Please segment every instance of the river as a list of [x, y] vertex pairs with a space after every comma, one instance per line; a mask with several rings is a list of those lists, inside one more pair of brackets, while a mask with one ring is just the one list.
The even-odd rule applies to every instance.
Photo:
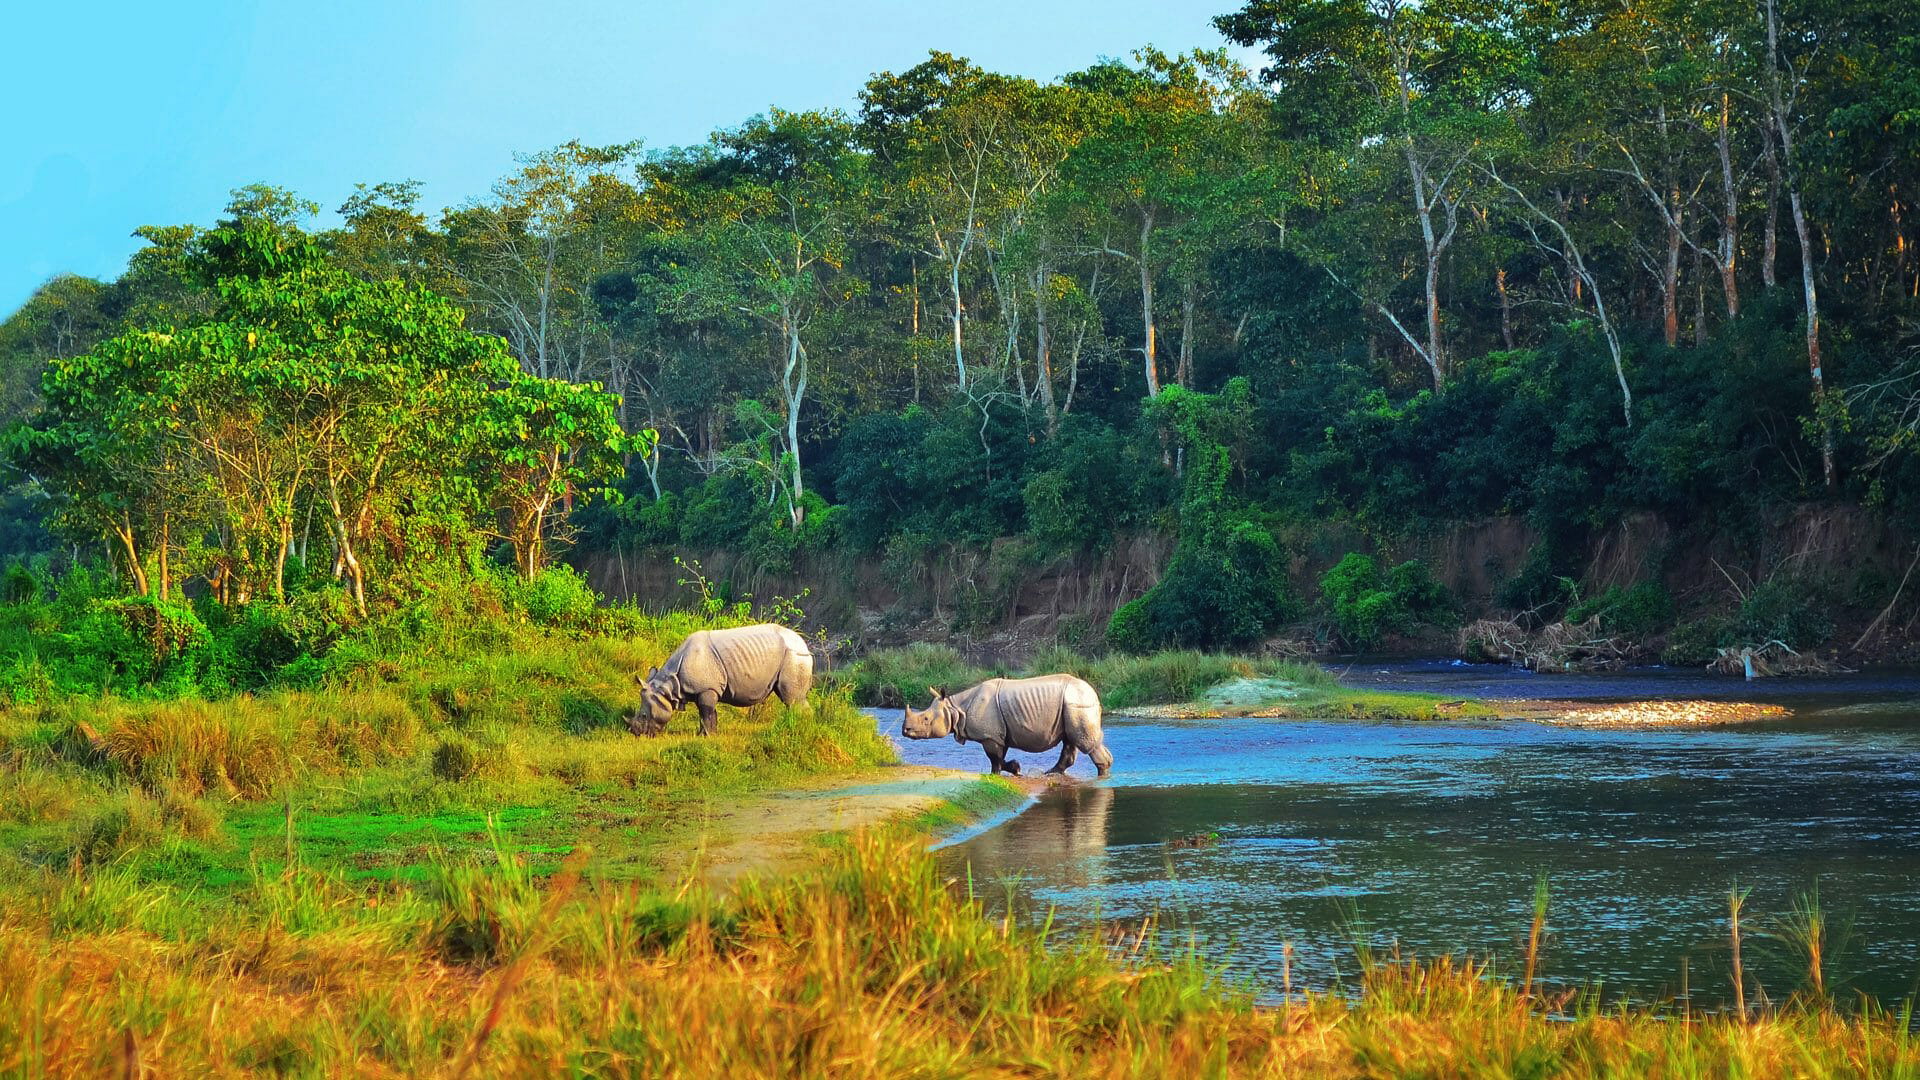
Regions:
[[[1158, 916], [1166, 941], [1197, 944], [1208, 960], [1276, 997], [1285, 964], [1294, 989], [1351, 986], [1358, 939], [1411, 956], [1475, 955], [1510, 973], [1521, 966], [1537, 878], [1545, 874], [1549, 894], [1543, 977], [1551, 985], [1644, 1002], [1679, 998], [1709, 1009], [1730, 998], [1727, 898], [1735, 884], [1748, 889], [1744, 959], [1751, 979], [1777, 1000], [1801, 985], [1805, 962], [1783, 933], [1794, 906], [1815, 890], [1828, 924], [1828, 989], [1897, 1003], [1914, 992], [1920, 968], [1920, 678], [1909, 674], [1750, 683], [1658, 670], [1586, 678], [1533, 676], [1478, 665], [1398, 663], [1355, 666], [1342, 676], [1352, 684], [1499, 698], [1642, 700], [1713, 697], [1787, 704], [1787, 717], [1744, 726], [1686, 730], [1598, 730], [1522, 721], [1396, 723], [1243, 719], [1176, 721], [1110, 717], [1106, 735], [1117, 764], [1109, 781], [1095, 781], [1083, 756], [1074, 783], [1052, 788], [1021, 810], [945, 847], [939, 856], [990, 908], [1072, 929]], [[984, 770], [978, 746], [900, 740], [898, 711], [875, 712], [908, 762]], [[1029, 773], [1049, 767], [1052, 754], [1022, 757]]]

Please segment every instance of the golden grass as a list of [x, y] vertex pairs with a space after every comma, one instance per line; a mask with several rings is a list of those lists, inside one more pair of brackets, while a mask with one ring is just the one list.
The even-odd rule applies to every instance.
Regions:
[[[470, 1060], [471, 1075], [810, 1076], [1717, 1076], [1763, 1077], [1913, 1075], [1920, 1057], [1893, 1017], [1843, 1017], [1821, 1009], [1767, 1013], [1748, 1023], [1589, 1010], [1557, 1019], [1474, 964], [1389, 962], [1371, 968], [1355, 1001], [1321, 997], [1263, 1009], [1183, 955], [1119, 963], [1093, 941], [1043, 941], [1036, 932], [990, 920], [938, 875], [911, 835], [868, 832], [829, 853], [821, 869], [789, 880], [753, 884], [722, 901], [689, 886], [668, 894], [562, 876], [542, 888], [497, 865], [491, 878], [473, 867], [443, 879], [440, 889], [486, 890], [517, 927], [485, 956], [448, 949], [448, 914], [474, 898], [399, 891], [372, 894], [288, 877], [284, 892], [311, 891], [306, 917], [283, 895], [183, 936], [124, 929], [55, 932], [52, 904], [9, 895], [0, 935], [0, 1075], [121, 1075], [131, 1062], [153, 1075], [454, 1075]], [[166, 903], [130, 894], [104, 903]]]

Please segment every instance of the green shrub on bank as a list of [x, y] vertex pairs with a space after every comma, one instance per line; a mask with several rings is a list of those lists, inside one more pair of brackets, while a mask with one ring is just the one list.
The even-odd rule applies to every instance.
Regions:
[[1422, 625], [1450, 625], [1457, 614], [1453, 598], [1423, 563], [1409, 560], [1383, 572], [1372, 555], [1351, 552], [1321, 578], [1321, 592], [1340, 638], [1353, 650], [1365, 650], [1378, 645], [1390, 634], [1408, 632]]
[[1810, 598], [1786, 581], [1770, 580], [1754, 587], [1744, 595], [1738, 608], [1732, 613], [1707, 615], [1678, 625], [1669, 635], [1661, 662], [1674, 666], [1702, 666], [1714, 660], [1723, 649], [1757, 648], [1775, 640], [1798, 652], [1822, 645], [1833, 633], [1833, 624]]
[[1164, 575], [1150, 590], [1116, 610], [1108, 626], [1107, 643], [1115, 649], [1138, 653], [1170, 648], [1226, 649], [1247, 647], [1262, 639], [1294, 611], [1284, 555], [1271, 529], [1238, 491], [1232, 490], [1236, 448], [1245, 443], [1251, 410], [1250, 385], [1245, 378], [1234, 378], [1216, 394], [1199, 393], [1175, 386], [1150, 401], [1148, 418], [1179, 433], [1185, 473], [1179, 513], [1179, 541]]
[[1603, 630], [1609, 633], [1642, 636], [1656, 633], [1673, 624], [1675, 609], [1671, 595], [1661, 582], [1649, 580], [1625, 588], [1615, 585], [1597, 597], [1572, 605], [1565, 615], [1566, 622], [1578, 624], [1597, 617]]
[[916, 643], [905, 647], [873, 650], [845, 670], [837, 679], [849, 687], [853, 700], [863, 705], [896, 708], [912, 703], [917, 707], [927, 702], [929, 687], [954, 692], [1005, 671], [986, 669], [970, 663], [953, 647], [944, 644]]

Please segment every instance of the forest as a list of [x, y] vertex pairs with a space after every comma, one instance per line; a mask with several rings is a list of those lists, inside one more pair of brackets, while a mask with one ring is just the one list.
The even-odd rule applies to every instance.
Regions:
[[[1920, 32], [1902, 0], [1502, 4], [1470, 0], [1255, 0], [1214, 20], [1225, 39], [1260, 50], [1257, 70], [1218, 50], [1141, 50], [1045, 81], [997, 73], [947, 53], [868, 79], [851, 111], [770, 109], [693, 146], [563, 144], [527, 154], [487, 192], [433, 214], [410, 179], [361, 183], [319, 229], [317, 201], [264, 183], [238, 188], [219, 223], [141, 226], [146, 245], [116, 281], [56, 277], [0, 326], [0, 420], [8, 424], [0, 553], [23, 557], [22, 582], [77, 560], [110, 562], [132, 593], [163, 600], [186, 589], [232, 607], [335, 580], [328, 603], [360, 613], [421, 588], [447, 560], [494, 560], [531, 580], [557, 551], [733, 550], [775, 568], [808, 551], [926, 561], [953, 546], [1017, 537], [1040, 552], [1093, 551], [1142, 530], [1180, 538], [1159, 586], [1114, 615], [1114, 645], [1246, 646], [1302, 612], [1285, 574], [1289, 526], [1338, 520], [1376, 538], [1497, 515], [1524, 518], [1541, 540], [1497, 596], [1510, 609], [1577, 602], [1564, 585], [1585, 540], [1634, 513], [1658, 513], [1678, 529], [1767, 530], [1783, 506], [1846, 505], [1906, 531], [1920, 521], [1920, 260], [1911, 201], [1920, 179]], [[1442, 603], [1422, 569], [1341, 564], [1407, 621]], [[1358, 645], [1379, 630], [1349, 611], [1341, 636]]]

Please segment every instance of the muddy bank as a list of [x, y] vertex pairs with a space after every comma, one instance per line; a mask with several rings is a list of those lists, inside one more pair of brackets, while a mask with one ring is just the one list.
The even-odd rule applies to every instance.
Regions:
[[[1129, 535], [1096, 552], [1047, 553], [1020, 538], [934, 548], [914, 559], [834, 552], [800, 554], [785, 566], [769, 566], [753, 556], [713, 549], [677, 552], [698, 562], [720, 597], [799, 597], [813, 622], [852, 651], [919, 641], [950, 643], [979, 663], [1017, 662], [1046, 644], [1097, 649], [1113, 611], [1157, 583], [1176, 544], [1169, 533]], [[1651, 578], [1666, 587], [1682, 620], [1737, 603], [1737, 590], [1785, 573], [1822, 591], [1836, 629], [1829, 644], [1855, 659], [1920, 662], [1920, 596], [1910, 591], [1860, 652], [1847, 650], [1887, 604], [1914, 552], [1913, 540], [1870, 511], [1841, 504], [1781, 507], [1761, 526], [1740, 532], [1679, 524], [1652, 513], [1636, 513], [1589, 537], [1555, 563], [1585, 598]], [[1465, 620], [1500, 614], [1495, 599], [1502, 585], [1525, 572], [1542, 539], [1523, 519], [1502, 517], [1436, 526], [1386, 540], [1341, 522], [1281, 528], [1293, 594], [1312, 605], [1323, 574], [1348, 552], [1375, 553], [1385, 561], [1422, 560], [1458, 601]], [[684, 608], [694, 600], [669, 550], [578, 550], [569, 558], [603, 594], [654, 609]], [[1453, 648], [1451, 630], [1398, 642], [1400, 655], [1428, 655]], [[1320, 628], [1303, 624], [1287, 637], [1325, 643]]]
[[[825, 836], [907, 820], [940, 812], [962, 824], [967, 815], [959, 806], [982, 806], [996, 801], [996, 795], [982, 789], [980, 773], [926, 765], [896, 765], [849, 776], [838, 776], [769, 794], [711, 806], [701, 820], [693, 842], [664, 861], [670, 875], [694, 873], [710, 885], [725, 888], [745, 876], [788, 871], [806, 864]], [[1017, 795], [998, 801], [1017, 802]]]

